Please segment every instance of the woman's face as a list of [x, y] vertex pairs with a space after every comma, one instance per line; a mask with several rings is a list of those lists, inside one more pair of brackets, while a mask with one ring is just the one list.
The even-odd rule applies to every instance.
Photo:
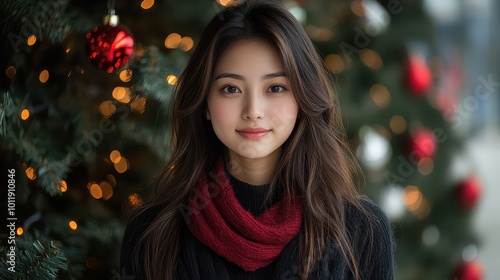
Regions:
[[207, 117], [211, 122], [215, 133], [222, 143], [228, 148], [231, 159], [277, 159], [281, 146], [290, 135], [294, 127], [298, 111], [298, 107], [288, 79], [285, 75], [284, 68], [278, 54], [274, 48], [266, 42], [258, 40], [247, 40], [235, 43], [221, 56], [216, 65], [210, 91], [207, 102], [208, 106]]

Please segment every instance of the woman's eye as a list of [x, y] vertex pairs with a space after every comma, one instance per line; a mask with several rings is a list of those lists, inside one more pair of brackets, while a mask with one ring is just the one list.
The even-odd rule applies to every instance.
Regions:
[[224, 86], [226, 87], [222, 88], [222, 91], [226, 93], [240, 93], [239, 89], [237, 87], [233, 86]]
[[277, 93], [284, 91], [286, 89], [282, 86], [276, 85], [272, 86], [269, 89], [270, 92]]

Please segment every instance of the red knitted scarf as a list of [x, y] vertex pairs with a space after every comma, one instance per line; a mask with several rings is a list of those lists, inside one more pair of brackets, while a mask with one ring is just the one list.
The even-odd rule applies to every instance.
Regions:
[[193, 235], [215, 252], [247, 271], [253, 271], [270, 264], [297, 233], [301, 226], [302, 220], [302, 206], [299, 198], [290, 198], [284, 195], [282, 199], [274, 204], [256, 218], [242, 207], [235, 196], [230, 182], [226, 175], [223, 161], [219, 159], [212, 173], [200, 176], [196, 189], [189, 199], [189, 213], [188, 226]]

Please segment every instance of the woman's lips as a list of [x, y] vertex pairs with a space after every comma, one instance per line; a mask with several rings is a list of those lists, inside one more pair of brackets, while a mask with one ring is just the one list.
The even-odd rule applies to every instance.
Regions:
[[261, 138], [268, 134], [271, 130], [260, 128], [244, 128], [246, 129], [236, 130], [242, 137], [249, 139], [256, 140]]

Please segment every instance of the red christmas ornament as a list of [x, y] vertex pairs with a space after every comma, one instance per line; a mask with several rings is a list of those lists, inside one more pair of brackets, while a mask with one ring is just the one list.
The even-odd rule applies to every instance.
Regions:
[[479, 181], [475, 176], [471, 176], [457, 185], [455, 191], [456, 189], [456, 194], [458, 201], [463, 208], [470, 209], [474, 207], [477, 203], [481, 195], [482, 191], [481, 185]]
[[86, 35], [87, 41], [86, 47], [88, 58], [91, 62], [99, 68], [105, 70], [110, 73], [124, 66], [128, 61], [133, 51], [134, 43], [133, 37], [129, 29], [123, 25], [118, 24], [118, 15], [110, 14], [104, 18], [104, 24], [96, 27]]
[[409, 58], [406, 64], [405, 69], [405, 78], [407, 85], [414, 95], [418, 97], [425, 95], [428, 91], [432, 83], [432, 77], [431, 72], [424, 59], [421, 55], [413, 54]]
[[417, 162], [421, 159], [425, 157], [432, 157], [435, 155], [437, 148], [437, 142], [433, 132], [425, 128], [422, 128], [417, 131], [413, 133], [410, 139], [410, 153], [413, 159]]
[[464, 262], [462, 263], [456, 268], [453, 279], [460, 280], [482, 280], [483, 278], [483, 270], [480, 264], [476, 261], [471, 261], [473, 262]]

